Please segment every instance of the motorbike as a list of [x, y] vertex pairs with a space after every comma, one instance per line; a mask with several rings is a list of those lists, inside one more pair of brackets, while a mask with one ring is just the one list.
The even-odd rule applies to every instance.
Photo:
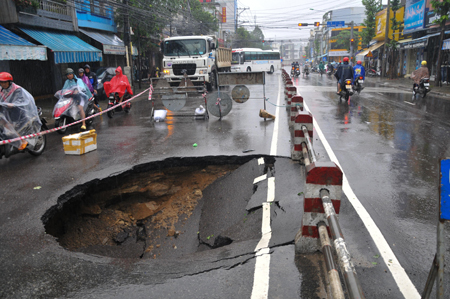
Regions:
[[[18, 153], [22, 153], [27, 152], [34, 156], [38, 156], [42, 154], [46, 146], [46, 134], [26, 139], [28, 143], [24, 150], [18, 150], [18, 142], [0, 145], [0, 160], [3, 156], [6, 158]], [[47, 122], [42, 116], [42, 109], [39, 107], [37, 107], [39, 117], [41, 122], [41, 126], [40, 131], [48, 130]], [[4, 125], [4, 122], [0, 120], [0, 140], [5, 140], [9, 139], [6, 134], [7, 129]], [[29, 122], [27, 123], [28, 128], [24, 128], [25, 135], [30, 134], [34, 131], [36, 131], [32, 128], [32, 124]], [[0, 111], [0, 119], [5, 120], [2, 116]]]
[[304, 69], [303, 74], [307, 76], [309, 75], [309, 69]]
[[291, 77], [293, 77], [295, 73], [295, 69], [292, 65], [291, 72]]
[[341, 102], [343, 97], [347, 102], [349, 100], [350, 96], [352, 96], [354, 92], [353, 89], [352, 84], [352, 80], [350, 79], [346, 79], [345, 81], [344, 79], [344, 84], [341, 84], [341, 90], [339, 95], [340, 99], [339, 99]]
[[324, 70], [323, 69], [319, 69], [319, 71], [321, 76], [321, 78], [324, 72]]
[[300, 71], [299, 67], [296, 67], [294, 72], [294, 76], [296, 77], [300, 76]]
[[427, 93], [430, 92], [430, 85], [429, 78], [422, 78], [419, 83], [419, 85], [415, 84], [414, 86], [413, 93], [413, 99], [418, 94], [422, 95], [422, 98], [425, 98]]
[[357, 93], [360, 94], [360, 93], [364, 88], [363, 84], [364, 82], [363, 76], [358, 76], [355, 80], [355, 88], [354, 88]]
[[[81, 116], [79, 112], [78, 106], [81, 105], [84, 107], [85, 116], [86, 118], [96, 113], [95, 112], [94, 104], [95, 105], [93, 96], [89, 98], [80, 87], [77, 85], [65, 90], [61, 90], [55, 93], [55, 97], [59, 99], [55, 106], [53, 112], [53, 116], [55, 120], [55, 128], [80, 120]], [[68, 128], [63, 128], [57, 131], [57, 132], [61, 134], [65, 134]], [[93, 118], [86, 120], [86, 126], [92, 125], [93, 121]]]
[[[129, 112], [131, 108], [131, 102], [127, 102], [126, 104], [120, 105], [114, 109], [108, 111], [107, 114], [110, 119], [114, 116], [115, 112], [125, 111], [125, 113], [129, 113]], [[119, 104], [120, 98], [117, 92], [115, 93], [111, 93], [109, 97], [109, 100], [107, 108], [109, 108]], [[126, 92], [123, 99], [124, 101], [131, 98], [131, 95], [130, 95]]]
[[379, 71], [374, 70], [376, 69], [369, 69], [368, 72], [368, 76], [381, 76], [381, 72]]

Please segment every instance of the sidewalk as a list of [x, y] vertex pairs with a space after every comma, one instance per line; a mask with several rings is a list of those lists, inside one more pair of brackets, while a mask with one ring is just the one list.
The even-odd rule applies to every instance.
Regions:
[[[368, 77], [367, 75], [366, 80], [369, 82], [377, 84], [377, 83], [389, 86], [390, 87], [405, 89], [405, 90], [412, 91], [412, 87], [413, 83], [412, 79], [408, 78], [397, 78], [393, 79], [377, 77]], [[441, 86], [435, 86], [435, 81], [430, 81], [431, 88], [430, 95], [437, 95], [446, 97], [450, 97], [450, 83], [444, 84]]]

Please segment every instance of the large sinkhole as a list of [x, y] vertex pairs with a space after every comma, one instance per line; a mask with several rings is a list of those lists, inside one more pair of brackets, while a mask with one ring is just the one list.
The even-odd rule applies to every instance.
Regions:
[[263, 174], [273, 162], [271, 157], [263, 158], [270, 162], [260, 166], [256, 161], [260, 157], [215, 156], [198, 158], [172, 158], [161, 161], [138, 165], [125, 172], [79, 185], [59, 197], [56, 205], [50, 208], [42, 217], [46, 232], [55, 237], [61, 246], [71, 251], [121, 258], [147, 258], [174, 257], [199, 251], [225, 246], [240, 238], [257, 238], [260, 233], [259, 226], [251, 227], [252, 218], [256, 224], [260, 217], [255, 211], [247, 212], [246, 207], [255, 190], [253, 183], [254, 178]]

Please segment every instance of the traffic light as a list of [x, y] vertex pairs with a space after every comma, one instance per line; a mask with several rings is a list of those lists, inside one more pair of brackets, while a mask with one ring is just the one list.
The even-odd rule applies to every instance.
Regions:
[[262, 40], [263, 45], [265, 42], [265, 40]]
[[350, 41], [352, 44], [354, 42], [354, 38], [351, 38]]
[[314, 26], [318, 27], [319, 25], [320, 27], [320, 22], [314, 22]]
[[299, 23], [298, 26], [308, 26], [308, 23]]

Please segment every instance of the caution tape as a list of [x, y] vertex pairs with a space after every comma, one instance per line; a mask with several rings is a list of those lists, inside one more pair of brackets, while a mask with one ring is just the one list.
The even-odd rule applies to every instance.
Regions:
[[66, 125], [40, 132], [32, 134], [22, 136], [7, 140], [0, 140], [0, 145], [8, 144], [14, 142], [31, 138], [34, 138], [40, 136], [66, 128], [80, 123], [84, 120], [87, 120], [103, 114], [104, 113], [116, 108], [127, 103], [146, 92], [149, 88], [136, 95], [125, 101], [100, 112], [92, 115], [88, 117], [74, 122]]

